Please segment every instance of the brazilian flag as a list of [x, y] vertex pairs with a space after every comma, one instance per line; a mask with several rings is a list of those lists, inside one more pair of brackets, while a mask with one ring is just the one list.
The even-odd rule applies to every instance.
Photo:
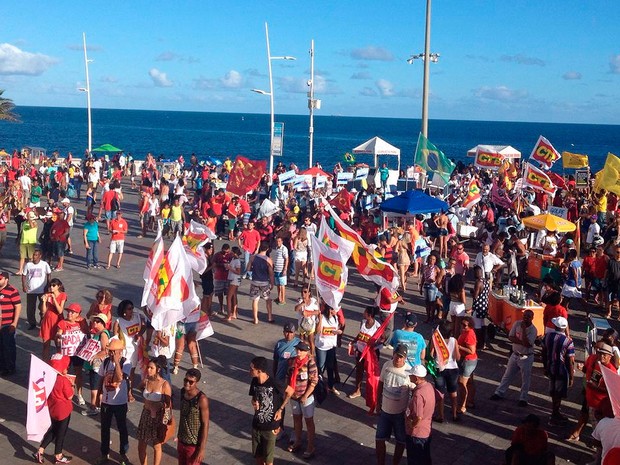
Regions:
[[414, 164], [423, 168], [428, 172], [437, 172], [444, 180], [447, 183], [453, 170], [456, 166], [452, 161], [448, 159], [446, 155], [433, 144], [420, 132], [419, 136], [414, 159]]
[[355, 163], [355, 158], [353, 154], [347, 152], [347, 153], [344, 154], [344, 161], [347, 163]]

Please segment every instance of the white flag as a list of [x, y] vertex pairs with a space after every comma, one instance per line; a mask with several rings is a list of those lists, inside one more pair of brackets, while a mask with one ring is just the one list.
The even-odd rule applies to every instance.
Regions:
[[164, 258], [164, 245], [160, 230], [159, 228], [157, 236], [152, 245], [145, 267], [143, 274], [143, 278], [145, 282], [141, 303], [141, 306], [146, 306], [150, 300], [154, 299], [157, 293], [158, 284], [157, 280], [159, 269]]
[[203, 246], [208, 242], [217, 237], [207, 226], [201, 223], [191, 220], [189, 227], [182, 239], [185, 250], [192, 269], [201, 275], [207, 267], [208, 261]]
[[32, 354], [31, 355], [30, 370], [28, 386], [27, 419], [26, 423], [27, 439], [33, 441], [40, 442], [48, 429], [51, 425], [51, 422], [47, 400], [54, 386], [58, 373], [50, 366]]

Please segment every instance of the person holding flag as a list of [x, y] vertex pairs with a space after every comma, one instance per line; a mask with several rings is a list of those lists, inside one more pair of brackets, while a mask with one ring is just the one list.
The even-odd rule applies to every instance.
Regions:
[[[356, 358], [356, 370], [355, 383], [356, 389], [347, 396], [352, 400], [361, 396], [361, 390], [363, 375], [366, 368], [366, 356], [364, 360], [360, 359], [362, 354], [371, 341], [373, 335], [375, 335], [381, 326], [380, 322], [376, 320], [377, 307], [373, 306], [367, 306], [364, 311], [363, 317], [358, 334], [349, 344], [349, 354], [353, 354]], [[376, 341], [372, 345], [369, 350], [374, 350], [377, 360], [379, 360], [379, 350], [380, 346], [384, 341], [386, 337], [382, 336]]]
[[451, 335], [450, 326], [445, 321], [433, 331], [429, 342], [430, 350], [429, 348], [430, 355], [435, 361], [438, 371], [435, 381], [435, 387], [442, 395], [438, 396], [435, 420], [441, 424], [444, 420], [444, 401], [446, 393], [450, 395], [452, 417], [453, 421], [460, 421], [457, 410], [457, 399], [459, 370], [457, 361], [460, 359], [460, 353], [459, 346], [456, 339]]

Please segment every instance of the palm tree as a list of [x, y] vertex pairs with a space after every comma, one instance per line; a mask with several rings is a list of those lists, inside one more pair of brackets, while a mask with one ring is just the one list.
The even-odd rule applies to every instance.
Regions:
[[19, 115], [18, 115], [12, 111], [15, 107], [14, 103], [10, 100], [2, 97], [4, 90], [0, 89], [0, 121], [19, 122]]

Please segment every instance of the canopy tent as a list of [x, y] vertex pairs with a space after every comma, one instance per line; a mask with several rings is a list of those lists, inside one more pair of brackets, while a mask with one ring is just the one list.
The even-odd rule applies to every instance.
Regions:
[[545, 229], [549, 231], [566, 232], [571, 232], [576, 230], [576, 225], [573, 223], [560, 217], [550, 214], [542, 214], [534, 216], [523, 218], [523, 224], [527, 227], [537, 230]]
[[110, 144], [104, 144], [92, 150], [92, 152], [122, 152], [123, 150], [116, 147]]
[[355, 154], [369, 154], [374, 156], [374, 167], [378, 167], [378, 155], [390, 155], [397, 156], [398, 162], [398, 166], [400, 169], [400, 150], [377, 136], [356, 147], [351, 151]]
[[312, 167], [302, 172], [301, 175], [309, 175], [313, 177], [322, 176], [326, 177], [330, 179], [334, 176], [330, 174], [317, 167]]
[[471, 157], [475, 157], [478, 149], [486, 151], [496, 151], [508, 159], [521, 159], [521, 152], [511, 146], [507, 145], [479, 145], [467, 151], [467, 156]]
[[389, 199], [382, 202], [379, 208], [384, 212], [396, 213], [403, 215], [410, 215], [432, 213], [437, 213], [443, 211], [447, 211], [449, 207], [447, 203], [437, 198], [431, 196], [420, 190], [407, 191], [400, 195]]

